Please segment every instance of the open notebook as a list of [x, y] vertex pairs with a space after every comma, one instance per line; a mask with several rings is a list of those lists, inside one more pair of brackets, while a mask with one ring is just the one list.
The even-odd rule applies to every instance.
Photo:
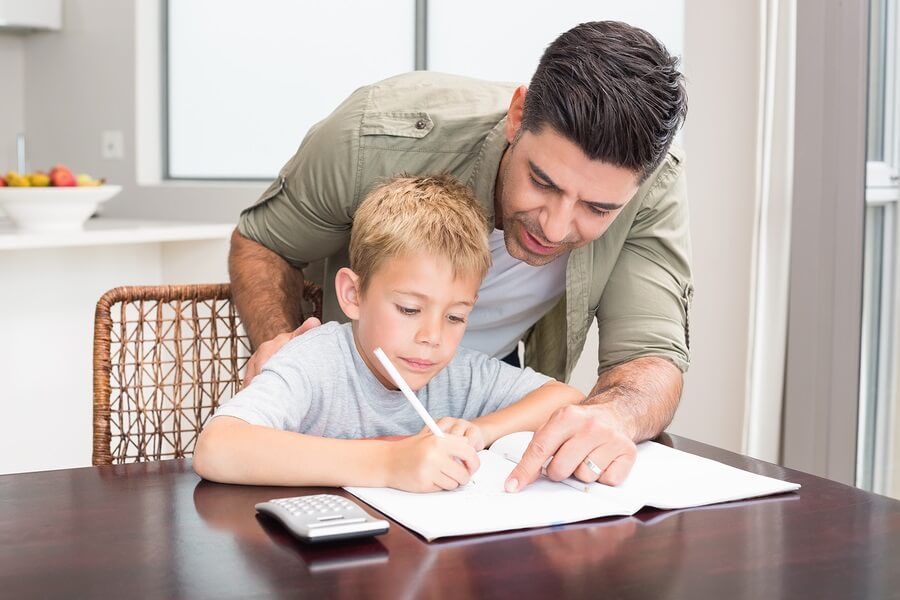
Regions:
[[638, 444], [638, 458], [627, 480], [619, 486], [611, 487], [600, 484], [586, 484], [582, 491], [543, 477], [519, 492], [510, 494], [503, 490], [505, 479], [519, 460], [532, 436], [532, 432], [520, 432], [501, 437], [488, 449], [480, 452], [481, 467], [468, 485], [453, 491], [419, 494], [384, 488], [346, 487], [347, 491], [430, 541], [437, 538], [561, 524], [614, 515], [632, 515], [645, 506], [666, 509], [685, 508], [798, 490], [800, 485], [751, 473], [652, 442]]

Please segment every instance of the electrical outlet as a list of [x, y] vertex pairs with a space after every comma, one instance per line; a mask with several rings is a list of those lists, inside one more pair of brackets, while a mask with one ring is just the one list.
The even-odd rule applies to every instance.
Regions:
[[124, 159], [124, 139], [123, 132], [119, 130], [108, 130], [101, 133], [101, 154], [103, 159]]

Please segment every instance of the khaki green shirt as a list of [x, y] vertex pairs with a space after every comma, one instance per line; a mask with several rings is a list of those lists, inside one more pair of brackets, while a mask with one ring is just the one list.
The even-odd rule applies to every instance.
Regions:
[[[241, 214], [239, 233], [278, 253], [298, 269], [312, 262], [324, 260], [324, 320], [345, 320], [334, 295], [335, 272], [349, 264], [347, 248], [352, 220], [357, 206], [375, 185], [393, 176], [449, 173], [470, 187], [492, 217], [495, 182], [500, 161], [508, 145], [504, 132], [506, 112], [515, 84], [488, 82], [429, 72], [411, 72], [357, 90], [328, 117], [311, 128], [299, 148], [258, 202]], [[600, 371], [637, 357], [652, 356], [664, 357], [684, 371], [689, 363], [688, 309], [692, 292], [687, 206], [682, 153], [674, 147], [600, 239], [569, 253], [566, 275], [566, 294], [526, 335], [525, 364], [560, 380], [567, 380], [581, 353], [590, 324], [596, 317], [599, 329], [599, 365]]]

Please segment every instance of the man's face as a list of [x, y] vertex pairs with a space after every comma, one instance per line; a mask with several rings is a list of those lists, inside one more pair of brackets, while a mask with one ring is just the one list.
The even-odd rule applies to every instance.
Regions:
[[638, 176], [633, 171], [588, 158], [579, 147], [546, 125], [539, 133], [524, 131], [516, 139], [517, 127], [508, 127], [507, 134], [511, 143], [501, 162], [495, 196], [496, 226], [503, 228], [506, 247], [510, 255], [533, 266], [544, 265], [563, 255], [600, 237], [607, 229], [638, 189]]
[[374, 348], [381, 347], [412, 389], [419, 390], [450, 362], [465, 332], [467, 318], [474, 304], [481, 281], [476, 275], [453, 277], [449, 260], [426, 256], [404, 256], [388, 259], [371, 277], [367, 288], [359, 299], [359, 318], [356, 324], [356, 340], [357, 348], [369, 368], [384, 385], [392, 389], [397, 388], [374, 354]]

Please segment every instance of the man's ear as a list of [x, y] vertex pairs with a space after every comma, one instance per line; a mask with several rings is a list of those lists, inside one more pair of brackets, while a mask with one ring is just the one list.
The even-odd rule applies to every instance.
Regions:
[[508, 111], [506, 125], [506, 134], [508, 142], [512, 143], [519, 131], [521, 124], [523, 115], [525, 98], [527, 91], [527, 86], [521, 85], [515, 89], [510, 104]]
[[344, 267], [339, 270], [335, 277], [335, 289], [338, 301], [341, 308], [345, 315], [351, 320], [358, 320], [360, 312], [359, 303], [360, 298], [359, 283], [359, 277], [351, 269]]

